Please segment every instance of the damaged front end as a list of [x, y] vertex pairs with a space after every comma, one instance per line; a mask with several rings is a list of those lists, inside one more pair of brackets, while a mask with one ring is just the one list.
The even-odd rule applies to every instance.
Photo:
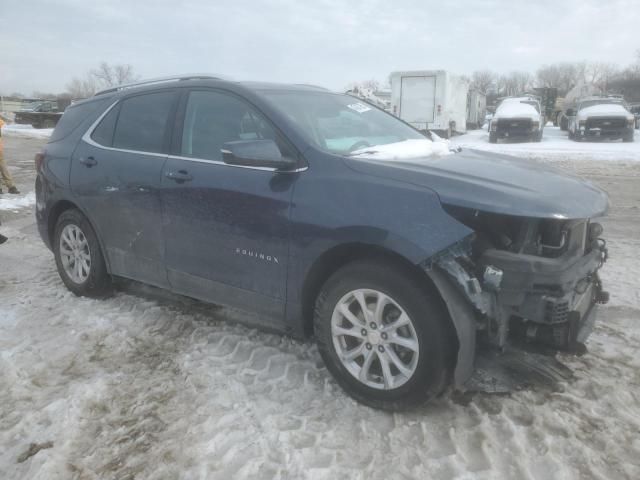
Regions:
[[466, 208], [449, 206], [445, 208], [450, 215], [474, 230], [474, 234], [432, 258], [423, 265], [440, 290], [445, 276], [472, 307], [477, 333], [492, 345], [503, 348], [509, 339], [523, 340], [543, 344], [554, 349], [576, 352], [589, 336], [596, 316], [597, 305], [608, 302], [608, 293], [603, 290], [598, 271], [607, 259], [606, 242], [601, 238], [602, 226], [588, 219], [566, 219], [522, 217], [483, 212]]

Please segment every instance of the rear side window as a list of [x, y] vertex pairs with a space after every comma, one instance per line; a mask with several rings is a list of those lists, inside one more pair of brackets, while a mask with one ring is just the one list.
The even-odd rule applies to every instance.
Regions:
[[140, 95], [126, 99], [121, 104], [113, 138], [113, 147], [118, 148], [146, 152], [159, 153], [163, 151], [165, 132], [175, 96], [174, 92], [160, 92], [149, 94]]
[[81, 123], [100, 109], [105, 107], [108, 100], [107, 98], [97, 101], [85, 102], [69, 106], [64, 112], [48, 142], [55, 142], [64, 138], [76, 129]]
[[104, 117], [91, 135], [92, 140], [103, 146], [110, 147], [112, 146], [114, 132], [119, 111], [119, 105], [115, 105]]

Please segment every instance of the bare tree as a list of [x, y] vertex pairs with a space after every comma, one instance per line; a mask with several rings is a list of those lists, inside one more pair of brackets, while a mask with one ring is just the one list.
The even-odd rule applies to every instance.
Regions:
[[495, 84], [497, 79], [497, 75], [493, 72], [489, 70], [474, 71], [471, 78], [471, 87], [476, 89], [485, 94], [486, 94], [491, 87]]
[[606, 90], [609, 82], [613, 77], [619, 73], [619, 69], [615, 64], [603, 62], [594, 62], [590, 63], [584, 63], [583, 78], [586, 83], [595, 85], [604, 90]]
[[67, 92], [74, 98], [85, 98], [91, 96], [101, 89], [115, 86], [135, 81], [137, 77], [134, 73], [132, 65], [128, 64], [117, 64], [111, 65], [103, 61], [97, 69], [90, 70], [83, 78], [74, 77], [66, 86]]
[[513, 71], [507, 74], [503, 74], [498, 77], [497, 82], [498, 91], [501, 96], [514, 96], [525, 92], [532, 84], [532, 76], [529, 72], [519, 71]]
[[554, 64], [541, 66], [536, 73], [537, 80], [540, 86], [545, 87], [554, 87], [558, 89], [558, 95], [563, 96], [577, 84], [585, 81], [585, 73], [588, 65], [583, 62], [562, 62]]
[[351, 91], [358, 92], [364, 90], [376, 91], [380, 89], [380, 82], [374, 79], [371, 79], [362, 81], [352, 82], [347, 85], [345, 89], [347, 91]]
[[72, 79], [66, 86], [67, 93], [73, 98], [77, 99], [90, 97], [95, 94], [98, 89], [98, 86], [95, 80], [91, 75], [87, 75], [84, 79], [76, 77], [72, 78]]
[[90, 73], [97, 81], [102, 86], [107, 87], [111, 87], [135, 81], [137, 78], [134, 74], [132, 65], [128, 64], [120, 64], [110, 65], [103, 61], [98, 68], [91, 71]]

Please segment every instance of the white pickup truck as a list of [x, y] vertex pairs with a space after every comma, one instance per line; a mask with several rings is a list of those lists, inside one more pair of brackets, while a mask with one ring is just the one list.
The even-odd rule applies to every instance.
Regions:
[[586, 139], [604, 138], [613, 139], [621, 139], [625, 142], [633, 142], [634, 138], [635, 117], [626, 107], [623, 99], [618, 96], [595, 96], [580, 99], [574, 112], [570, 112], [568, 130], [569, 138], [579, 141]]
[[525, 97], [513, 97], [505, 98], [499, 105], [491, 120], [489, 128], [489, 143], [497, 143], [498, 139], [508, 139], [540, 142], [542, 138], [544, 125], [544, 118], [539, 101], [534, 97], [523, 96]]

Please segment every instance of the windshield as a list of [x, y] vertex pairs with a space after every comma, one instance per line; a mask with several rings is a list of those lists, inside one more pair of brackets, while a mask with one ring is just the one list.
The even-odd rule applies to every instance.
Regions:
[[351, 96], [324, 92], [276, 91], [263, 91], [264, 96], [293, 122], [298, 126], [307, 139], [322, 149], [337, 154], [347, 154], [363, 148], [400, 142], [415, 139], [426, 140], [425, 136], [405, 124], [391, 115]]
[[30, 102], [32, 103], [23, 104], [23, 105], [21, 108], [22, 111], [33, 111], [37, 109], [41, 104], [41, 102]]

